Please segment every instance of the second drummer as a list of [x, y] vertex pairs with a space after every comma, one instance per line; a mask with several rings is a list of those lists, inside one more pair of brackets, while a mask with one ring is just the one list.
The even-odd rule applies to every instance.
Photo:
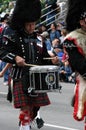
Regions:
[[[47, 94], [45, 93], [39, 93], [37, 97], [33, 97], [29, 96], [27, 92], [29, 85], [28, 75], [29, 71], [29, 67], [25, 67], [26, 63], [38, 65], [47, 65], [57, 63], [58, 61], [57, 57], [54, 58], [50, 60], [43, 60], [43, 57], [49, 57], [47, 50], [45, 46], [45, 43], [43, 43], [42, 37], [39, 36], [34, 32], [35, 28], [36, 21], [40, 18], [41, 14], [41, 5], [40, 0], [33, 0], [35, 1], [29, 0], [17, 0], [11, 20], [11, 24], [6, 29], [5, 33], [4, 38], [3, 48], [0, 49], [0, 59], [6, 62], [13, 64], [12, 68], [11, 75], [13, 79], [13, 89], [14, 107], [18, 109], [19, 108], [20, 109], [19, 120], [21, 121], [20, 130], [30, 130], [30, 125], [31, 121], [35, 118], [40, 107], [41, 106], [49, 105], [50, 103], [50, 101]], [[54, 54], [52, 54], [52, 57], [54, 57]]]

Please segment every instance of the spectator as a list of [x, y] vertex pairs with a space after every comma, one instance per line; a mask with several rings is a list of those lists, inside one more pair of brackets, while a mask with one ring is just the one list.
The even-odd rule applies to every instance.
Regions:
[[61, 31], [60, 43], [61, 42], [60, 44], [62, 45], [67, 34], [67, 32], [66, 28], [62, 28]]
[[[1, 20], [0, 33], [0, 47], [2, 47], [3, 43], [2, 37], [3, 37], [5, 30], [8, 24], [9, 16], [10, 15], [3, 12], [1, 15]], [[4, 76], [4, 82], [3, 80], [4, 84], [4, 85], [8, 85], [8, 80], [9, 70], [10, 69], [6, 70], [3, 76]], [[7, 63], [2, 61], [0, 63], [0, 71], [2, 71], [4, 67], [5, 67]]]
[[69, 82], [70, 81], [70, 77], [72, 73], [72, 70], [69, 64], [68, 60], [66, 61], [65, 61], [63, 66], [61, 67], [60, 68], [59, 74], [60, 78], [60, 81]]
[[43, 36], [44, 42], [45, 42], [48, 53], [51, 51], [51, 42], [49, 37], [49, 33], [46, 31], [42, 33], [41, 36]]
[[63, 24], [60, 22], [57, 23], [57, 28], [55, 28], [59, 31], [60, 35], [61, 37], [61, 34], [62, 36], [61, 31], [63, 27]]
[[1, 34], [3, 30], [6, 26], [9, 18], [9, 14], [8, 14], [4, 12], [2, 12], [0, 16], [1, 25], [0, 26], [0, 34]]
[[51, 30], [50, 31], [50, 38], [51, 42], [55, 39], [57, 38], [58, 40], [60, 38], [60, 34], [58, 30], [57, 31], [57, 27], [56, 23], [52, 23], [50, 26]]
[[48, 30], [47, 29], [47, 28], [45, 24], [39, 24], [38, 28], [37, 29], [38, 33], [40, 34]]
[[63, 53], [64, 55], [63, 50], [60, 45], [60, 40], [58, 39], [54, 39], [52, 42], [52, 49], [56, 54], [61, 62], [62, 61]]
[[47, 30], [47, 26], [43, 24], [41, 26], [42, 32], [48, 31]]
[[45, 6], [48, 7], [46, 13], [47, 13], [46, 20], [46, 24], [49, 24], [50, 25], [53, 21], [54, 23], [57, 12], [57, 3], [56, 5], [57, 0], [46, 0], [45, 2]]

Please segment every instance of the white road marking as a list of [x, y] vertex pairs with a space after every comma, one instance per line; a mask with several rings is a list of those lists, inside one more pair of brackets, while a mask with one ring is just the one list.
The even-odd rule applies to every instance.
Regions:
[[6, 95], [8, 93], [4, 92], [0, 92], [0, 94]]
[[67, 127], [61, 126], [49, 124], [44, 123], [46, 124], [43, 125], [55, 128], [59, 128], [65, 130], [80, 130], [78, 129], [71, 128]]

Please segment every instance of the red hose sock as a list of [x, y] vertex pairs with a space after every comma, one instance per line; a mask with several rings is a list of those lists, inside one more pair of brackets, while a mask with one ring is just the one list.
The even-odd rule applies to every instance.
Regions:
[[27, 111], [23, 110], [20, 112], [19, 119], [20, 121], [23, 126], [26, 125], [30, 124], [31, 120], [30, 113], [26, 110]]
[[85, 100], [83, 113], [81, 118], [78, 118], [77, 113], [78, 115], [79, 107], [79, 102], [80, 92], [79, 91], [81, 90], [79, 90], [81, 86], [80, 85], [80, 81], [78, 79], [77, 82], [75, 92], [75, 100], [74, 107], [73, 116], [75, 120], [80, 121], [84, 120], [84, 118], [86, 115], [86, 102]]

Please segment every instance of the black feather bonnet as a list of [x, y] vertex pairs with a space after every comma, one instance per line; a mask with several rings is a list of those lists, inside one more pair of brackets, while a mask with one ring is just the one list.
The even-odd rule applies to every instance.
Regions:
[[23, 25], [24, 27], [24, 23], [27, 22], [35, 22], [40, 18], [41, 14], [41, 5], [40, 0], [17, 0], [15, 6], [13, 13], [11, 17], [11, 26], [15, 29], [20, 29]]
[[67, 5], [68, 9], [66, 19], [67, 30], [70, 32], [71, 31], [75, 30], [76, 28], [80, 28], [80, 24], [79, 23], [80, 19], [84, 19], [86, 16], [86, 0], [68, 0], [68, 7]]

